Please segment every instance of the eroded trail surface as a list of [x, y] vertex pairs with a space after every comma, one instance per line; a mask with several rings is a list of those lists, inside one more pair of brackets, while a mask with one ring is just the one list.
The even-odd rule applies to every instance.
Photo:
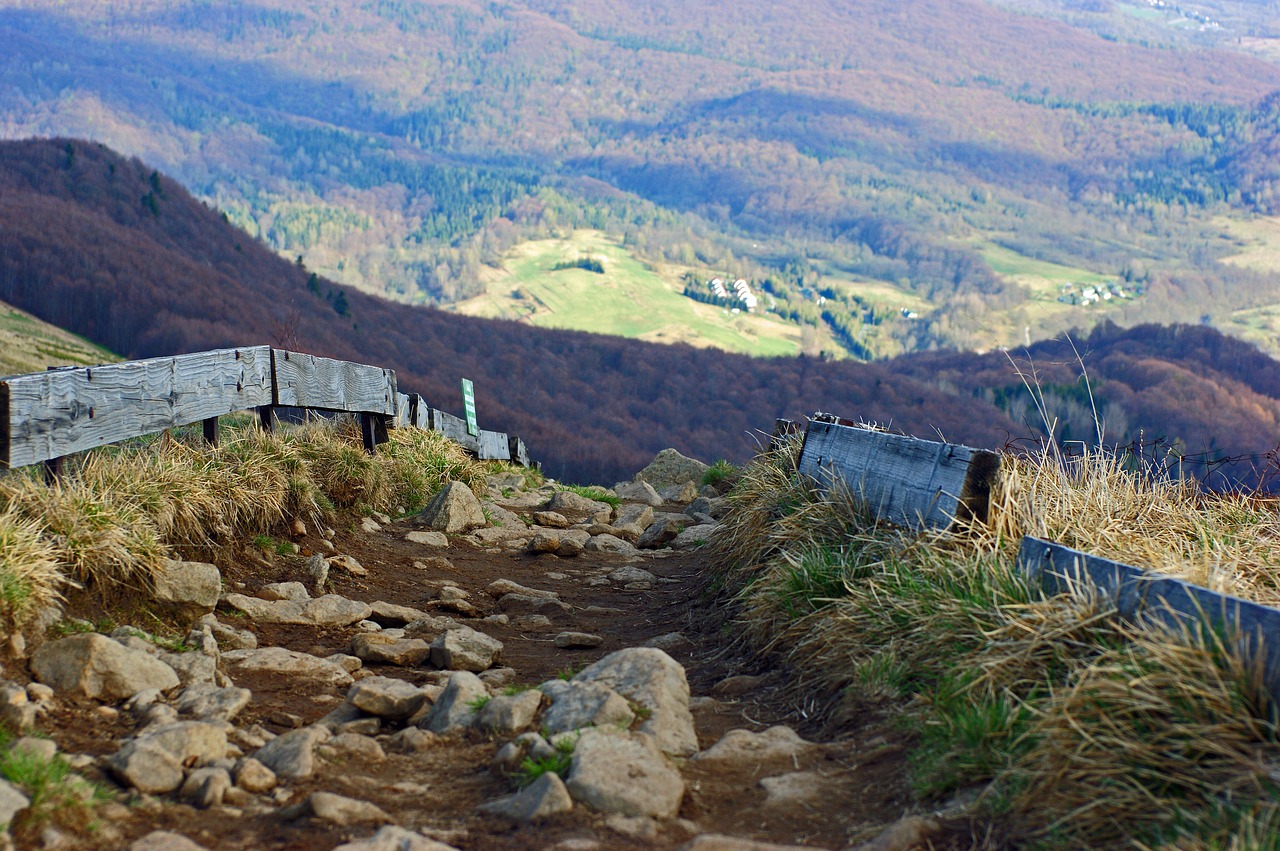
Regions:
[[[96, 831], [74, 835], [18, 824], [15, 839], [34, 848], [58, 841], [85, 848], [202, 848], [345, 849], [752, 848], [751, 841], [835, 849], [859, 844], [909, 808], [900, 735], [877, 718], [834, 733], [817, 728], [789, 698], [785, 670], [763, 670], [735, 653], [737, 627], [723, 603], [715, 603], [699, 550], [570, 547], [535, 554], [535, 536], [565, 534], [523, 522], [447, 536], [425, 533], [420, 517], [295, 535], [300, 554], [279, 556], [247, 551], [219, 568], [224, 591], [217, 613], [200, 620], [188, 644], [207, 634], [204, 655], [219, 666], [213, 677], [187, 673], [182, 686], [113, 701], [31, 690], [43, 703], [35, 723], [81, 771], [113, 792]], [[548, 496], [508, 487], [489, 493], [503, 509], [529, 518]], [[515, 799], [521, 766], [554, 761], [560, 753], [567, 785], [548, 774]], [[289, 605], [326, 624], [279, 623]], [[328, 554], [328, 582], [317, 587], [313, 554]], [[156, 754], [156, 742], [180, 763], [177, 788], [167, 789], [174, 759]], [[192, 725], [216, 728], [213, 744], [174, 739], [204, 735]], [[142, 639], [117, 638], [149, 651]]]

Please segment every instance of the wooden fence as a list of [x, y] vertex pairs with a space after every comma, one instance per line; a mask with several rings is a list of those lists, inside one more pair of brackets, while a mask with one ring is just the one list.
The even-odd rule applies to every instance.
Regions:
[[[365, 448], [372, 453], [387, 437], [387, 428], [412, 427], [439, 431], [457, 439], [456, 417], [432, 408], [420, 395], [399, 393], [394, 370], [261, 346], [213, 351], [82, 368], [56, 368], [45, 372], [0, 378], [0, 468], [16, 468], [44, 462], [55, 472], [61, 458], [74, 453], [201, 421], [207, 441], [218, 442], [218, 416], [241, 411], [256, 410], [265, 429], [275, 428], [277, 410], [294, 409], [349, 413], [360, 417]], [[502, 433], [481, 431], [479, 438], [468, 435], [463, 421], [460, 441], [481, 459], [511, 461], [529, 466], [528, 452], [522, 440]]]
[[[986, 519], [989, 510], [990, 488], [1001, 463], [996, 453], [868, 430], [827, 415], [817, 415], [806, 428], [798, 469], [826, 488], [841, 487], [861, 498], [878, 518], [912, 528], [946, 528], [965, 516]], [[1117, 616], [1140, 622], [1156, 623], [1193, 633], [1206, 630], [1217, 634], [1241, 657], [1259, 666], [1269, 693], [1280, 706], [1280, 610], [1201, 587], [1181, 580], [1072, 549], [1060, 544], [1027, 536], [1021, 542], [1016, 563], [1026, 577], [1049, 594], [1089, 586], [1116, 608]], [[775, 441], [796, 430], [781, 421], [775, 428]]]

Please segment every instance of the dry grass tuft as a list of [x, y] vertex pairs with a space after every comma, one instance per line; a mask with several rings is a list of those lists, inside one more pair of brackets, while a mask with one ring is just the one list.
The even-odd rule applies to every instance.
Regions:
[[67, 580], [59, 568], [54, 546], [43, 535], [41, 524], [21, 518], [13, 509], [7, 509], [0, 514], [0, 606], [11, 620], [19, 620], [30, 611], [37, 610], [58, 598], [60, 589]]

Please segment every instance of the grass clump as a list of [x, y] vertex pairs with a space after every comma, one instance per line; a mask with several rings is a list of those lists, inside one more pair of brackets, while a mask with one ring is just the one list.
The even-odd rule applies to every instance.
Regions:
[[732, 485], [740, 475], [739, 467], [723, 459], [716, 461], [705, 470], [701, 480], [701, 484], [715, 487], [722, 492]]
[[600, 486], [564, 485], [563, 490], [569, 491], [588, 499], [608, 504], [615, 509], [621, 505], [621, 499]]
[[970, 811], [1000, 843], [1049, 847], [1111, 847], [1244, 848], [1280, 821], [1274, 766], [1280, 765], [1280, 743], [1259, 674], [1230, 652], [1232, 636], [1170, 632], [1154, 624], [1120, 622], [1111, 603], [1086, 587], [1050, 598], [1025, 583], [1014, 559], [1023, 534], [1035, 534], [1126, 561], [1213, 580], [1234, 590], [1267, 588], [1267, 569], [1280, 555], [1266, 509], [1242, 498], [1205, 496], [1176, 481], [1124, 468], [1124, 460], [1098, 453], [1068, 462], [1054, 455], [1009, 457], [997, 482], [989, 525], [969, 523], [948, 532], [915, 532], [879, 523], [848, 492], [820, 492], [795, 471], [798, 443], [793, 442], [745, 467], [728, 499], [731, 509], [711, 549], [716, 570], [736, 596], [745, 640], [759, 653], [780, 652], [803, 677], [804, 700], [835, 727], [854, 722], [872, 706], [889, 706], [914, 742], [909, 764], [922, 810], [975, 785], [983, 791]]
[[16, 838], [35, 840], [45, 825], [52, 823], [77, 829], [90, 826], [94, 807], [110, 798], [105, 790], [75, 773], [60, 754], [48, 759], [33, 750], [12, 747], [12, 736], [5, 732], [0, 738], [0, 776], [17, 787], [31, 800], [29, 806], [19, 813], [11, 827]]
[[576, 739], [565, 736], [552, 743], [555, 753], [538, 758], [527, 756], [522, 760], [515, 773], [515, 782], [521, 788], [527, 787], [544, 774], [551, 772], [566, 778], [571, 767], [573, 755], [576, 745]]

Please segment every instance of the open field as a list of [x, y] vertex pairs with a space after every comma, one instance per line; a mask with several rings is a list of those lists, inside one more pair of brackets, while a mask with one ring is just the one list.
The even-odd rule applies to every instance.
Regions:
[[24, 312], [0, 301], [0, 375], [12, 375], [40, 371], [49, 366], [88, 365], [119, 361], [120, 358], [78, 336], [43, 322]]

